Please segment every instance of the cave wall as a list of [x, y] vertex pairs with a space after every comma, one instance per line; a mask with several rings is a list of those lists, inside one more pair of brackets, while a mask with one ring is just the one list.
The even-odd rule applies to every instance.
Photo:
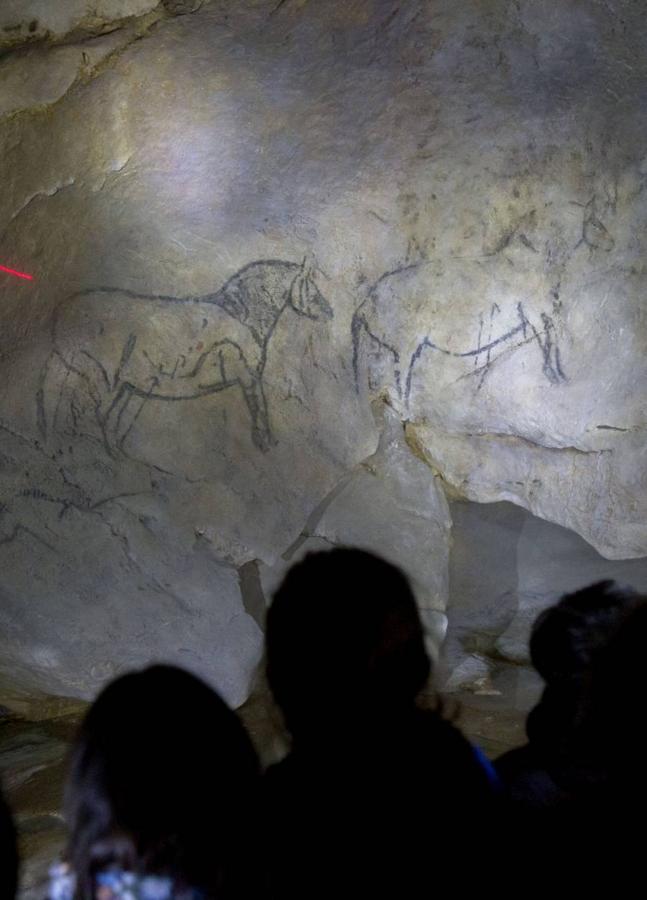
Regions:
[[608, 560], [575, 532], [537, 517], [526, 510], [509, 502], [478, 504], [463, 500], [450, 503], [452, 522], [452, 544], [449, 567], [449, 600], [446, 612], [448, 622], [443, 663], [445, 691], [502, 692], [510, 703], [518, 693], [518, 707], [527, 711], [533, 696], [541, 686], [539, 677], [532, 674], [528, 646], [531, 626], [539, 613], [559, 600], [561, 596], [598, 581], [611, 579], [621, 586], [629, 586], [647, 594], [647, 559]]
[[158, 657], [180, 662], [210, 678], [233, 704], [244, 701], [261, 654], [263, 605], [285, 566], [308, 547], [350, 542], [381, 551], [411, 572], [426, 622], [437, 638], [444, 633], [452, 520], [447, 498], [512, 503], [580, 535], [604, 557], [618, 560], [647, 556], [644, 273], [647, 164], [645, 82], [647, 35], [641, 4], [630, 0], [499, 0], [400, 4], [387, 0], [265, 0], [53, 2], [5, 2], [0, 11], [0, 264], [33, 275], [32, 281], [0, 272], [0, 702], [46, 694], [86, 698], [118, 671]]

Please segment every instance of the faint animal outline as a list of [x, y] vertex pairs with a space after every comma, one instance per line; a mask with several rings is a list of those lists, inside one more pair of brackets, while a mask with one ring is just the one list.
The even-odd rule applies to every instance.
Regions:
[[[36, 400], [38, 428], [44, 441], [54, 433], [68, 377], [73, 374], [82, 379], [94, 405], [94, 412], [107, 452], [113, 456], [115, 447], [121, 450], [146, 402], [153, 399], [169, 402], [203, 397], [237, 386], [241, 387], [252, 421], [252, 440], [265, 453], [273, 443], [263, 379], [269, 343], [281, 315], [288, 308], [307, 319], [333, 319], [333, 310], [314, 282], [314, 264], [307, 256], [301, 264], [277, 259], [256, 260], [239, 269], [216, 292], [202, 296], [182, 298], [167, 295], [143, 294], [124, 289], [103, 287], [86, 289], [70, 296], [59, 305], [52, 319], [53, 348], [41, 371]], [[110, 364], [97, 353], [92, 353], [92, 339], [89, 335], [84, 346], [64, 347], [62, 323], [83, 312], [84, 301], [110, 295], [133, 304], [146, 304], [162, 318], [169, 309], [196, 312], [190, 321], [201, 318], [200, 340], [175, 351], [175, 364], [166, 370], [145, 347], [145, 328], [129, 330], [121, 336], [119, 359]], [[146, 370], [146, 384], [128, 377], [136, 370], [135, 357], [140, 370]], [[102, 343], [106, 326], [101, 322], [95, 336], [97, 347]], [[56, 383], [52, 375], [53, 368], [62, 369], [63, 383]], [[237, 331], [237, 336], [227, 335], [227, 324]], [[69, 412], [75, 417], [73, 393]]]
[[[392, 357], [397, 396], [409, 405], [415, 365], [427, 349], [455, 358], [474, 358], [474, 370], [466, 374], [479, 376], [477, 390], [481, 389], [493, 363], [492, 354], [493, 349], [511, 341], [517, 336], [521, 337], [516, 347], [535, 341], [539, 347], [542, 355], [542, 372], [550, 383], [559, 384], [568, 380], [562, 368], [559, 344], [555, 335], [555, 325], [552, 316], [545, 312], [540, 313], [543, 329], [539, 330], [527, 316], [521, 301], [516, 304], [518, 324], [492, 339], [494, 316], [501, 311], [498, 303], [492, 303], [489, 313], [489, 333], [487, 339], [482, 343], [485, 320], [482, 312], [479, 316], [479, 329], [476, 347], [466, 351], [452, 351], [435, 343], [428, 333], [419, 341], [407, 360], [403, 360], [401, 352], [396, 346], [378, 335], [364, 309], [375, 300], [380, 285], [386, 280], [401, 273], [418, 269], [421, 263], [415, 263], [398, 267], [383, 274], [369, 289], [366, 296], [354, 312], [351, 324], [352, 354], [352, 366], [356, 391], [360, 391], [359, 374], [360, 345], [362, 332], [382, 350]], [[402, 382], [402, 362], [406, 363], [404, 389]], [[485, 362], [479, 365], [484, 354]]]

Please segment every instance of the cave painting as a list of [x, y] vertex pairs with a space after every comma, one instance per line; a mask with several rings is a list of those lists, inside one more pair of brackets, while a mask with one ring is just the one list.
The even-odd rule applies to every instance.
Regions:
[[[376, 356], [382, 372], [378, 377], [382, 382], [386, 371], [390, 370], [398, 397], [409, 405], [416, 366], [423, 358], [432, 354], [466, 360], [465, 377], [474, 377], [476, 390], [480, 390], [492, 366], [503, 353], [528, 345], [536, 346], [539, 370], [549, 383], [556, 385], [567, 380], [562, 367], [554, 317], [544, 310], [536, 316], [529, 314], [523, 301], [492, 302], [484, 310], [464, 312], [468, 305], [434, 301], [434, 285], [419, 278], [423, 263], [399, 268], [382, 276], [370, 289], [366, 297], [356, 310], [352, 320], [352, 342], [353, 366], [356, 388], [360, 390], [362, 357]], [[465, 301], [474, 291], [473, 287], [454, 298]], [[470, 328], [474, 331], [472, 340], [462, 338]], [[426, 333], [419, 332], [422, 318]], [[461, 317], [469, 327], [461, 328]], [[455, 348], [457, 337], [463, 348]], [[415, 319], [414, 328], [408, 319]]]
[[88, 289], [71, 296], [56, 310], [52, 325], [53, 349], [42, 371], [37, 400], [38, 425], [45, 440], [62, 431], [75, 432], [88, 407], [109, 454], [122, 448], [145, 404], [153, 400], [165, 402], [188, 401], [235, 387], [242, 391], [251, 419], [253, 443], [264, 452], [274, 443], [263, 382], [269, 343], [281, 315], [287, 310], [310, 319], [331, 319], [334, 312], [316, 285], [312, 266], [280, 260], [259, 260], [244, 266], [215, 293], [189, 298], [141, 294], [117, 288]]

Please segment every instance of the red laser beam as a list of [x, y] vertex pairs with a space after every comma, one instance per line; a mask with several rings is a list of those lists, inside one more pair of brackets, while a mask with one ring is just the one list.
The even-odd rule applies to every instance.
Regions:
[[0, 271], [2, 271], [17, 277], [28, 280], [33, 280], [33, 276], [29, 274], [25, 273], [0, 265]]

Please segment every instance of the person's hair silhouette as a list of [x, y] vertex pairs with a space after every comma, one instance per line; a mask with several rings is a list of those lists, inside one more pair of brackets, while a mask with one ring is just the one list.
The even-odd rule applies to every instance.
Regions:
[[197, 889], [210, 898], [245, 894], [243, 851], [251, 842], [250, 831], [258, 767], [255, 751], [240, 721], [215, 692], [202, 681], [180, 668], [159, 665], [119, 677], [103, 690], [86, 715], [73, 750], [65, 806], [69, 831], [68, 860], [77, 880], [79, 897], [94, 897], [95, 874], [113, 866], [136, 873], [169, 876], [178, 886]]
[[399, 569], [365, 551], [338, 548], [329, 552], [310, 554], [290, 570], [274, 597], [267, 621], [267, 669], [269, 683], [294, 740], [288, 758], [268, 770], [265, 779], [266, 814], [273, 825], [269, 832], [269, 871], [273, 897], [328, 896], [340, 891], [365, 896], [387, 892], [403, 897], [428, 887], [427, 850], [432, 843], [448, 864], [459, 847], [476, 861], [485, 842], [474, 830], [462, 833], [466, 821], [491, 813], [492, 790], [485, 767], [461, 733], [436, 712], [420, 710], [415, 701], [432, 668], [424, 644], [424, 632], [409, 582]]
[[585, 720], [582, 729], [589, 741], [593, 742], [607, 768], [611, 789], [617, 792], [620, 804], [633, 804], [643, 811], [647, 796], [647, 774], [644, 761], [647, 729], [644, 703], [647, 690], [647, 598], [641, 598], [625, 614], [604, 648], [593, 661]]
[[310, 554], [290, 570], [275, 595], [267, 617], [267, 672], [270, 685], [295, 741], [305, 732], [326, 730], [332, 720], [350, 725], [363, 722], [367, 716], [384, 716], [412, 707], [430, 672], [430, 661], [425, 648], [424, 633], [413, 594], [406, 578], [399, 569], [366, 552], [353, 549], [337, 549], [329, 552]]
[[546, 683], [540, 702], [529, 713], [526, 726], [529, 742], [526, 746], [509, 752], [497, 760], [497, 768], [509, 790], [511, 800], [520, 807], [545, 808], [570, 801], [572, 793], [580, 788], [579, 765], [575, 762], [582, 749], [582, 724], [588, 715], [590, 685], [594, 660], [607, 644], [623, 617], [640, 602], [640, 596], [631, 589], [618, 587], [613, 581], [602, 581], [562, 597], [559, 602], [540, 613], [532, 627], [530, 639], [530, 654], [533, 665]]
[[585, 714], [586, 692], [594, 659], [605, 646], [625, 615], [640, 602], [640, 596], [630, 588], [617, 586], [613, 581], [608, 580], [595, 583], [573, 593], [564, 595], [558, 603], [542, 612], [535, 621], [530, 635], [530, 654], [532, 663], [547, 684], [541, 701], [528, 717], [527, 728], [530, 741], [553, 745], [566, 740]]
[[[529, 869], [538, 855], [544, 860], [540, 874], [544, 888], [551, 886], [558, 877], [565, 889], [585, 893], [599, 889], [599, 879], [611, 875], [615, 881], [628, 871], [631, 831], [628, 799], [632, 792], [640, 796], [639, 784], [643, 763], [631, 765], [632, 746], [638, 746], [630, 737], [632, 724], [642, 720], [632, 687], [637, 670], [643, 663], [647, 631], [637, 626], [644, 615], [643, 598], [634, 591], [605, 580], [568, 595], [538, 616], [530, 637], [531, 660], [546, 683], [540, 702], [530, 713], [527, 723], [528, 744], [505, 754], [495, 763], [510, 801], [511, 828], [507, 840], [521, 873]], [[631, 772], [632, 791], [621, 785], [622, 773]], [[581, 862], [586, 858], [595, 859], [595, 866], [589, 870]], [[644, 787], [639, 807], [644, 807]]]

